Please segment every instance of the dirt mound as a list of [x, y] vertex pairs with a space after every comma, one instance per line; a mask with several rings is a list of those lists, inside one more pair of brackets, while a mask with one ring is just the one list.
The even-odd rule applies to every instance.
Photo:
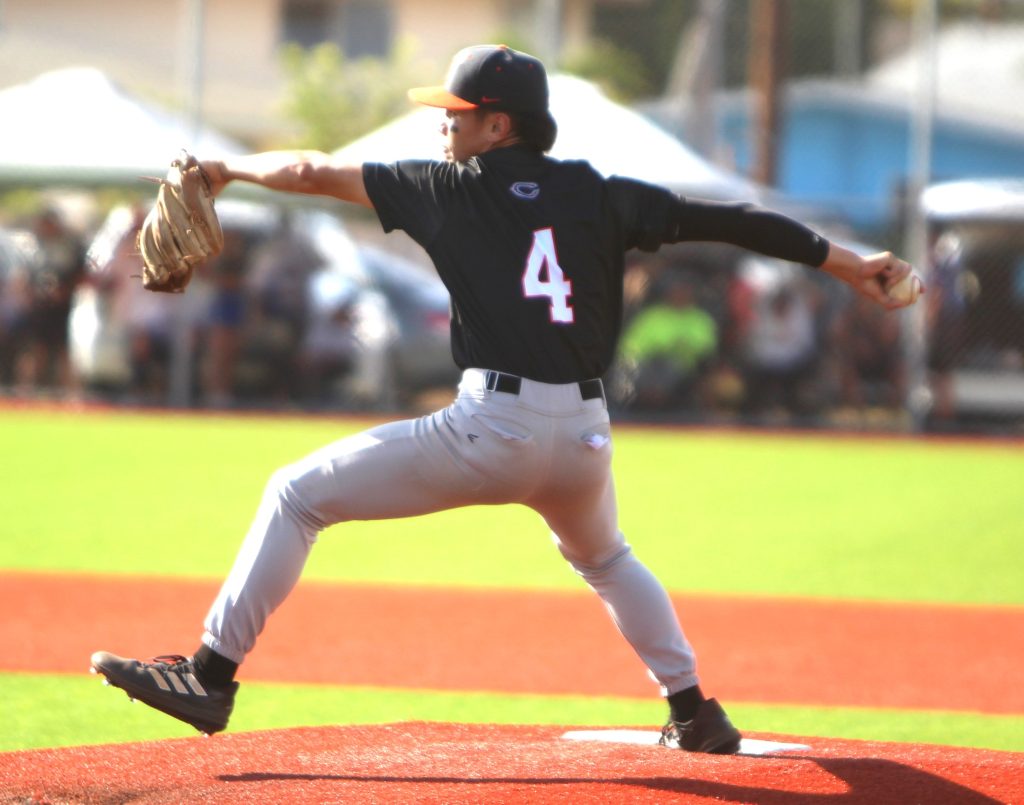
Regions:
[[720, 757], [688, 754], [651, 745], [563, 739], [570, 727], [403, 723], [383, 725], [294, 729], [146, 743], [90, 746], [0, 754], [0, 803], [236, 803], [271, 802], [306, 803], [399, 802], [435, 803], [556, 802], [689, 802], [718, 801], [767, 805], [795, 803], [1001, 803], [1024, 802], [1024, 754], [986, 750], [762, 735], [753, 738], [805, 743], [811, 748], [778, 755]]

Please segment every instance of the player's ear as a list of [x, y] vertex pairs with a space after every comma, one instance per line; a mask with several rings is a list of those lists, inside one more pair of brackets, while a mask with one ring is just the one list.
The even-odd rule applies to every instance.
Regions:
[[501, 111], [495, 111], [490, 114], [487, 123], [486, 130], [490, 138], [495, 141], [504, 139], [512, 133], [513, 129], [512, 117], [508, 113]]

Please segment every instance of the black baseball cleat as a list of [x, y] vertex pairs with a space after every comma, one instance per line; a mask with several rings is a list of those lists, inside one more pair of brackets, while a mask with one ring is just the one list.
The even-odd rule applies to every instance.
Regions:
[[704, 701], [700, 704], [694, 718], [685, 722], [678, 722], [670, 719], [663, 729], [659, 741], [660, 745], [692, 752], [716, 754], [735, 754], [740, 748], [741, 734], [733, 725], [717, 700], [712, 698]]
[[207, 736], [225, 729], [232, 711], [238, 683], [234, 682], [225, 687], [215, 687], [199, 680], [192, 658], [176, 655], [159, 656], [146, 661], [123, 658], [105, 651], [98, 651], [91, 656], [91, 672], [103, 675], [107, 683], [125, 691], [131, 699], [140, 701], [162, 712], [189, 724]]

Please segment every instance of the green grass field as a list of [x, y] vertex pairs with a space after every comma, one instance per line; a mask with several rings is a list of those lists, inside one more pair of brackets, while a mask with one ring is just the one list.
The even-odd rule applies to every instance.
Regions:
[[[674, 591], [1007, 605], [1024, 605], [1024, 455], [1019, 444], [936, 442], [618, 428], [615, 467], [623, 530], [640, 555]], [[350, 420], [162, 415], [106, 415], [6, 410], [0, 422], [5, 517], [0, 522], [0, 568], [223, 578], [272, 469], [367, 424]], [[479, 511], [466, 509], [410, 520], [349, 524], [327, 530], [307, 568], [307, 579], [528, 588], [579, 588], [580, 582], [559, 559], [538, 516], [511, 506], [500, 518], [481, 519]], [[416, 719], [583, 724], [658, 723], [663, 713], [659, 702], [392, 691], [250, 685], [246, 690], [261, 690], [260, 706], [242, 708], [233, 730], [298, 724]], [[0, 750], [193, 734], [190, 729], [109, 696], [66, 696], [74, 685], [99, 684], [91, 678], [3, 674], [7, 702]], [[754, 706], [729, 707], [748, 729], [846, 737], [948, 742], [1024, 751], [1021, 719], [980, 715]], [[46, 703], [61, 702], [54, 717]]]

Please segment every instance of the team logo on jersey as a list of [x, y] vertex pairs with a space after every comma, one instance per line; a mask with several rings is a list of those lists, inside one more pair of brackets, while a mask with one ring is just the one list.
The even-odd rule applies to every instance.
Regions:
[[540, 188], [538, 184], [534, 182], [516, 182], [510, 186], [511, 192], [518, 197], [529, 200], [535, 199], [539, 196]]

